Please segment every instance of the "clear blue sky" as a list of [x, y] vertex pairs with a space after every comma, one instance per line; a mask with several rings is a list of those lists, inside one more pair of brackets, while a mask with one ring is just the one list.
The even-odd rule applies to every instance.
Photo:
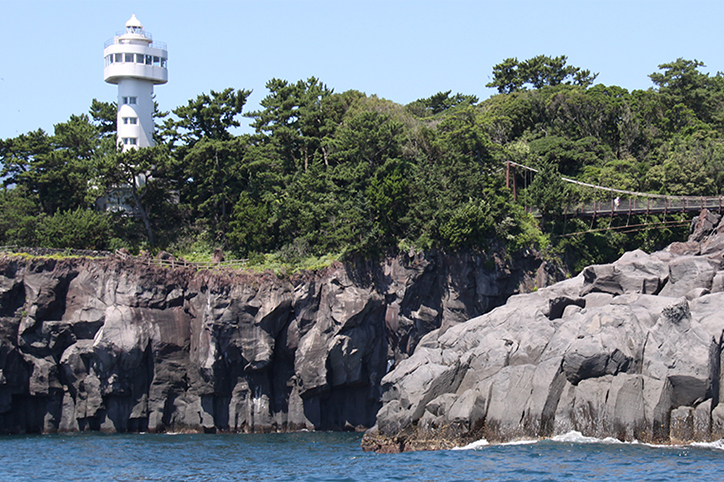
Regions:
[[611, 0], [603, 1], [433, 0], [261, 0], [147, 1], [0, 0], [0, 138], [12, 137], [41, 127], [52, 134], [54, 124], [66, 121], [70, 115], [87, 112], [93, 97], [106, 102], [116, 100], [116, 87], [103, 82], [103, 45], [135, 13], [155, 40], [169, 44], [169, 83], [155, 88], [156, 98], [163, 110], [170, 110], [205, 92], [232, 87], [254, 90], [245, 110], [254, 110], [267, 92], [264, 84], [273, 77], [294, 81], [315, 76], [339, 93], [352, 88], [403, 104], [447, 90], [488, 98], [494, 91], [485, 87], [494, 65], [511, 56], [523, 60], [536, 55], [567, 55], [570, 64], [600, 73], [597, 82], [633, 89], [646, 89], [652, 86], [648, 76], [659, 64], [682, 58], [702, 60], [708, 72], [724, 71], [724, 1]]

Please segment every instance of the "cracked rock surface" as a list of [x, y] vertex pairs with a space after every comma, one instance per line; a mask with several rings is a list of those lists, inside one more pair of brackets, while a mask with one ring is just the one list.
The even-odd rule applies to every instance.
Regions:
[[[513, 267], [489, 262], [478, 255], [409, 254], [375, 263], [336, 264], [322, 271], [281, 278], [270, 273], [254, 274], [228, 270], [200, 271], [150, 266], [135, 258], [77, 259], [60, 260], [11, 256], [0, 258], [0, 433], [13, 433], [97, 430], [112, 432], [138, 431], [257, 432], [284, 430], [359, 430], [372, 426], [381, 404], [381, 379], [393, 366], [402, 365], [424, 336], [432, 330], [447, 329], [503, 303], [512, 294], [547, 279], [546, 267], [534, 254], [517, 260]], [[435, 373], [439, 393], [447, 392], [449, 383], [460, 384], [466, 364], [446, 360]], [[454, 408], [465, 413], [474, 398]]]
[[529, 294], [513, 295], [505, 305], [446, 330], [434, 330], [423, 337], [412, 355], [382, 379], [383, 401], [375, 426], [366, 433], [362, 444], [367, 451], [392, 452], [455, 447], [483, 438], [493, 442], [549, 437], [576, 430], [587, 436], [660, 443], [676, 443], [724, 439], [724, 395], [721, 365], [724, 328], [724, 228], [718, 217], [705, 212], [693, 224], [693, 234], [687, 243], [675, 243], [665, 250], [648, 255], [642, 251], [628, 252], [612, 264], [587, 267], [580, 275]]

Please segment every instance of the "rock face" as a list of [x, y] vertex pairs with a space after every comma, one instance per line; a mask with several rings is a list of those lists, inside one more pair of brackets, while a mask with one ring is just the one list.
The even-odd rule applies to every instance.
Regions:
[[383, 405], [377, 416], [377, 424], [364, 435], [364, 449], [389, 452], [453, 447], [484, 438], [492, 442], [554, 436], [575, 430], [589, 436], [662, 443], [718, 440], [724, 436], [724, 398], [721, 369], [724, 328], [724, 226], [713, 223], [719, 218], [703, 212], [694, 227], [691, 239], [650, 255], [640, 251], [627, 253], [613, 264], [588, 267], [578, 276], [532, 293], [512, 296], [505, 305], [461, 324], [428, 332], [411, 355], [383, 378]]
[[[510, 295], [547, 279], [545, 266], [533, 255], [517, 261], [515, 270], [473, 255], [412, 254], [376, 264], [337, 265], [318, 273], [280, 279], [271, 274], [254, 275], [222, 270], [196, 272], [187, 268], [171, 269], [149, 266], [135, 259], [71, 260], [0, 258], [0, 433], [47, 432], [89, 430], [118, 431], [263, 431], [309, 429], [352, 429], [372, 426], [381, 403], [380, 380], [394, 366], [403, 365], [422, 337], [433, 330], [446, 329], [503, 303]], [[462, 365], [455, 366], [449, 376], [455, 378], [462, 374]]]

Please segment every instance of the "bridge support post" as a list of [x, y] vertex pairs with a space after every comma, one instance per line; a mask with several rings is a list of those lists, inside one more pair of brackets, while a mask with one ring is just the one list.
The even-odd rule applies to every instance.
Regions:
[[506, 189], [510, 189], [510, 160], [506, 161]]
[[518, 202], [517, 201], [517, 189], [515, 175], [515, 164], [508, 160], [506, 163], [506, 188], [511, 190], [511, 164], [513, 164], [512, 181], [512, 186], [514, 201]]

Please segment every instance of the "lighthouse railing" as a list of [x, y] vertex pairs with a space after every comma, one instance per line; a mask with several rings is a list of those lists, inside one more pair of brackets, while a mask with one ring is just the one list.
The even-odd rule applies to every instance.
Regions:
[[[152, 35], [151, 33], [144, 30], [139, 31], [141, 32], [133, 32], [132, 35], [141, 35], [145, 37], [150, 40], [152, 40]], [[128, 31], [124, 29], [116, 32], [116, 36], [119, 37], [123, 35], [129, 34], [129, 32]]]
[[[163, 50], [167, 50], [167, 45], [165, 42], [155, 41], [149, 45], [149, 47]], [[116, 44], [120, 44], [118, 37], [113, 37], [115, 38], [108, 39], [104, 44], [104, 49], [107, 48], [112, 45]]]

